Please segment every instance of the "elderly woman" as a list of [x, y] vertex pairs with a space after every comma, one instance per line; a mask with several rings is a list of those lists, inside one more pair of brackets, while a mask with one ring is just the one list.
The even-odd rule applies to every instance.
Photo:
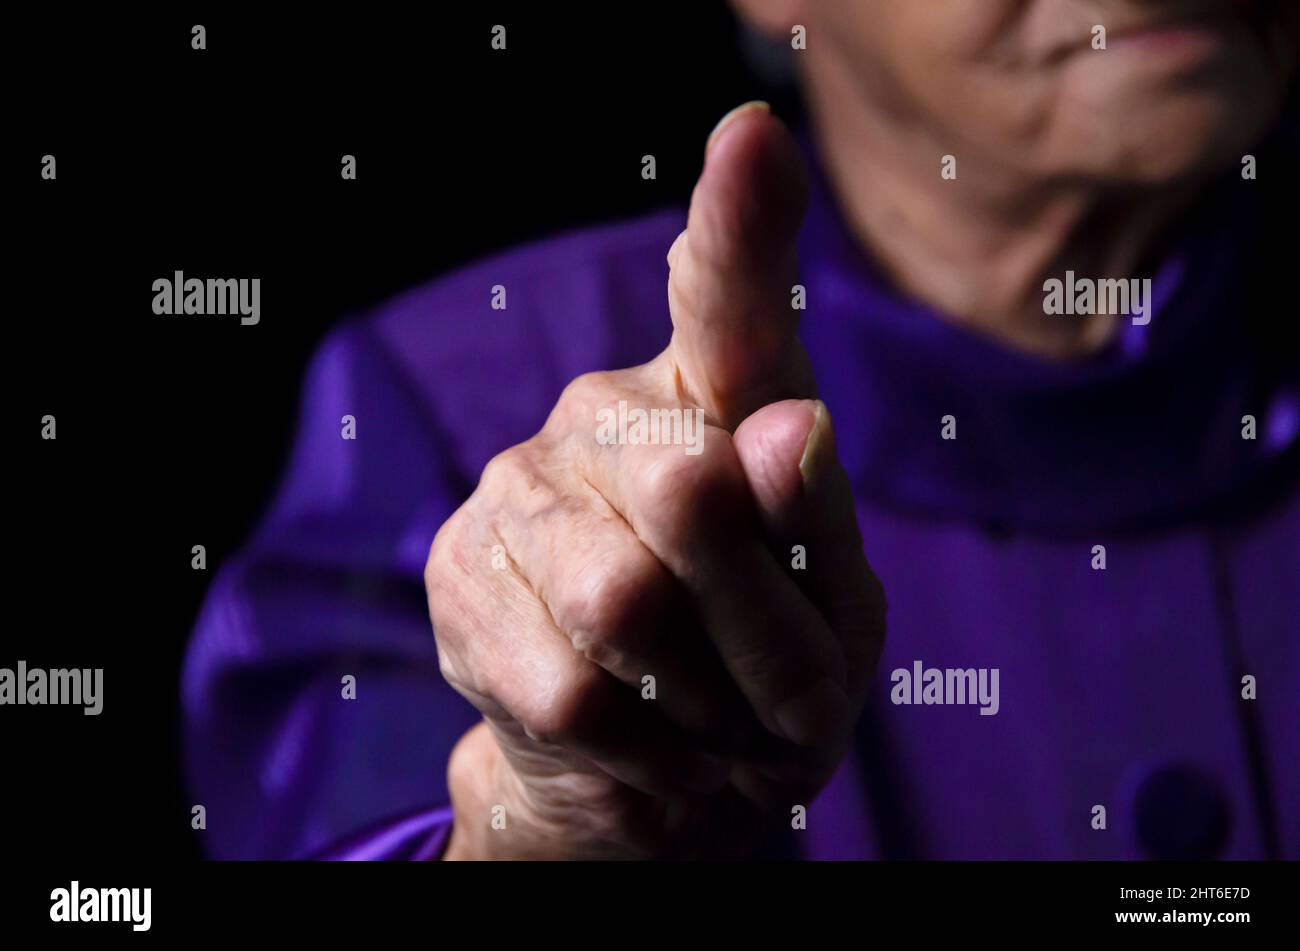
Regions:
[[[330, 338], [308, 377], [301, 434], [281, 493], [254, 540], [217, 578], [200, 618], [184, 678], [192, 775], [218, 856], [413, 858], [805, 855], [814, 858], [1300, 858], [1300, 355], [1284, 341], [1295, 311], [1289, 256], [1273, 234], [1295, 228], [1297, 144], [1277, 123], [1294, 65], [1295, 7], [1225, 0], [928, 0], [924, 3], [736, 0], [749, 23], [794, 45], [812, 122], [797, 138], [759, 102], [733, 110], [711, 135], [690, 208], [586, 231], [509, 253], [405, 294]], [[348, 415], [360, 437], [339, 438]]]

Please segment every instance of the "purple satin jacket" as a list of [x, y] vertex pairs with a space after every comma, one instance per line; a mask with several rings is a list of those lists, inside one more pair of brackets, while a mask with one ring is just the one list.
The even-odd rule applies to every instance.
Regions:
[[[1127, 320], [1109, 349], [1084, 363], [1051, 363], [1011, 352], [894, 293], [851, 239], [816, 168], [799, 264], [808, 304], [801, 327], [855, 492], [865, 547], [890, 599], [888, 642], [852, 754], [807, 813], [807, 829], [777, 831], [762, 854], [806, 858], [1089, 859], [1153, 857], [1300, 858], [1300, 360], [1290, 326], [1296, 319], [1294, 139], [1280, 134], [1262, 149], [1257, 182], [1232, 174], [1206, 193], [1163, 260], [1152, 263], [1154, 310], [1145, 327]], [[535, 433], [568, 380], [587, 371], [636, 365], [664, 348], [669, 334], [665, 255], [686, 217], [672, 210], [516, 249], [408, 292], [334, 331], [315, 357], [305, 383], [297, 442], [277, 497], [254, 536], [216, 575], [197, 623], [183, 675], [187, 770], [194, 799], [208, 807], [204, 847], [216, 858], [439, 858], [451, 828], [445, 777], [449, 749], [478, 716], [440, 677], [421, 576], [434, 532], [471, 492], [488, 458]], [[998, 713], [984, 716], [976, 705], [892, 703], [893, 670], [923, 667], [999, 670]], [[490, 307], [495, 284], [507, 287], [508, 309]], [[356, 440], [341, 439], [342, 416], [356, 417]], [[342, 699], [343, 676], [356, 677], [356, 699]], [[956, 417], [956, 439], [940, 437], [946, 415]]]

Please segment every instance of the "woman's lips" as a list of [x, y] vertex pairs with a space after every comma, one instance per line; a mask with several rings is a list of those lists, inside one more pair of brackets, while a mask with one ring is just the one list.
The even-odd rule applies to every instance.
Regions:
[[1127, 57], [1137, 55], [1150, 64], [1164, 66], [1195, 65], [1219, 57], [1244, 35], [1246, 26], [1239, 17], [1219, 15], [1213, 17], [1192, 19], [1139, 26], [1121, 26], [1107, 32], [1105, 50], [1094, 50], [1088, 42], [1082, 52], [1096, 56], [1115, 54]]
[[1222, 46], [1228, 41], [1231, 28], [1241, 26], [1238, 20], [1220, 19], [1213, 21], [1201, 21], [1178, 23], [1116, 32], [1108, 35], [1108, 47], [1123, 46], [1134, 46], [1151, 49], [1179, 49], [1191, 46], [1205, 47], [1215, 45]]

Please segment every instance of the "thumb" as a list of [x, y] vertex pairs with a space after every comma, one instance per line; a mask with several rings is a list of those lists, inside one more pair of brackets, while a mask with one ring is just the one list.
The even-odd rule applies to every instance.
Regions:
[[814, 385], [806, 356], [796, 339], [797, 313], [791, 306], [791, 288], [796, 278], [795, 237], [806, 205], [807, 183], [802, 159], [792, 136], [763, 103], [749, 103], [726, 115], [709, 139], [704, 169], [692, 195], [687, 228], [670, 249], [669, 301], [674, 330], [669, 352], [685, 396], [730, 430], [757, 408], [779, 398], [814, 396]]
[[849, 694], [859, 697], [873, 671], [883, 645], [885, 605], [883, 589], [865, 559], [849, 478], [837, 457], [830, 414], [821, 400], [786, 400], [763, 407], [741, 423], [734, 433], [734, 443], [765, 529], [781, 563], [790, 566], [796, 581], [817, 607], [840, 642], [848, 664]]

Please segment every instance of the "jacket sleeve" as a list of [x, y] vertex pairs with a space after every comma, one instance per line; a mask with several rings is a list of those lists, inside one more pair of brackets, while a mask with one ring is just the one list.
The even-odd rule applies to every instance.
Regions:
[[220, 566], [200, 611], [181, 678], [185, 755], [192, 804], [204, 806], [206, 827], [198, 832], [207, 854], [218, 858], [283, 859], [307, 857], [436, 858], [450, 827], [444, 771], [450, 748], [478, 716], [441, 678], [422, 583], [424, 560], [436, 530], [470, 490], [432, 413], [366, 324], [349, 324], [334, 332], [317, 353], [307, 375], [294, 449], [276, 499], [246, 547]]

